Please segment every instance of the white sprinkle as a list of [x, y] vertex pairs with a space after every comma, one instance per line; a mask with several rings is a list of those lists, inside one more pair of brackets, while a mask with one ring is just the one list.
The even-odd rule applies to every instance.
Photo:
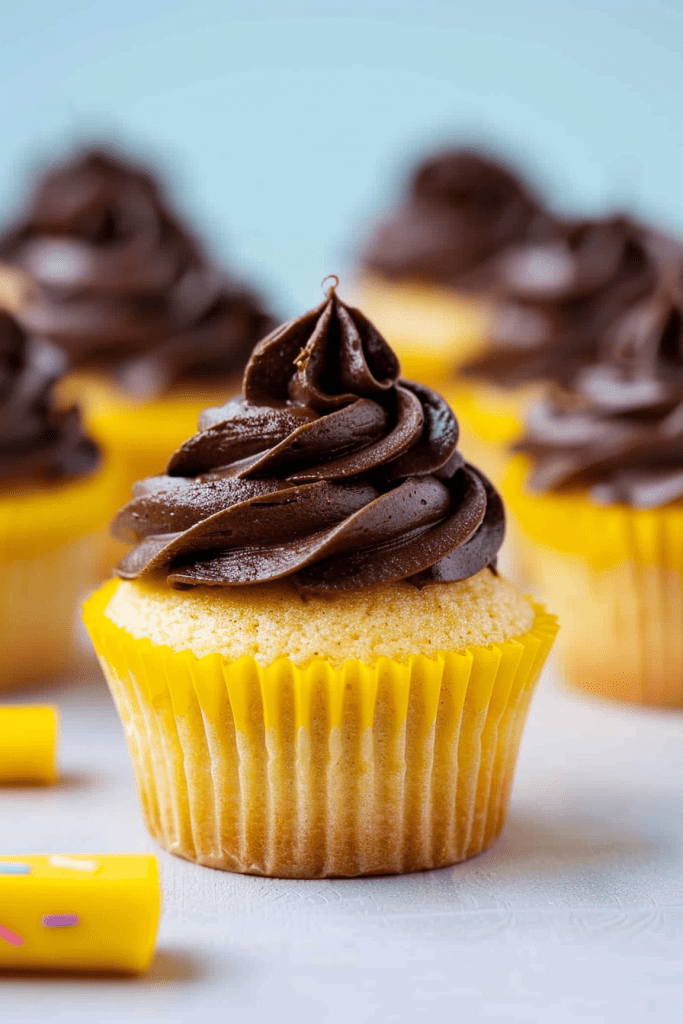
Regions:
[[58, 855], [54, 855], [49, 858], [49, 865], [56, 868], [66, 869], [87, 872], [97, 871], [98, 865], [96, 861], [88, 859], [79, 859], [67, 856]]

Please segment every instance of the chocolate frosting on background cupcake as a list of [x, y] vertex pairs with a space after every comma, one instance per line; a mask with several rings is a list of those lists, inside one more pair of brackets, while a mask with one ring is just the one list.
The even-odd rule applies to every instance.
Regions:
[[507, 247], [535, 237], [542, 240], [550, 229], [551, 221], [541, 202], [524, 182], [504, 165], [478, 152], [467, 149], [447, 149], [427, 159], [416, 170], [410, 183], [408, 196], [395, 214], [378, 226], [361, 258], [363, 265], [390, 279], [412, 279], [464, 289], [484, 290], [492, 284], [493, 261]]
[[639, 508], [654, 508], [683, 497], [683, 283], [679, 274], [663, 279], [653, 291], [634, 304], [610, 326], [594, 362], [584, 367], [576, 377], [574, 391], [555, 390], [547, 400], [531, 408], [526, 433], [516, 448], [532, 458], [531, 488], [538, 491], [561, 490], [576, 487], [587, 488], [592, 499], [599, 504], [624, 503]]
[[160, 186], [151, 173], [105, 150], [91, 149], [47, 170], [34, 187], [25, 218], [0, 239], [0, 257], [28, 272], [39, 285], [39, 298], [20, 314], [28, 329], [42, 334], [65, 349], [74, 365], [108, 369], [129, 391], [144, 396], [158, 396], [177, 383], [241, 372], [255, 343], [274, 323], [257, 296], [210, 263], [196, 240], [173, 213]]
[[604, 337], [638, 304], [655, 294], [661, 282], [683, 264], [683, 248], [680, 243], [619, 213], [609, 217], [558, 223], [553, 234], [542, 244], [513, 247], [497, 260], [495, 288], [498, 298], [490, 326], [487, 349], [458, 370], [464, 375], [505, 388], [546, 381], [569, 387], [582, 368], [596, 359]]
[[289, 577], [302, 590], [335, 591], [406, 579], [418, 585], [467, 578], [494, 564], [504, 533], [504, 512], [498, 493], [478, 470], [466, 463], [457, 448], [458, 424], [445, 400], [426, 387], [399, 379], [399, 364], [390, 347], [360, 311], [344, 305], [332, 287], [323, 305], [274, 331], [256, 347], [245, 372], [243, 397], [201, 415], [198, 432], [172, 456], [165, 476], [145, 480], [134, 488], [134, 499], [120, 512], [113, 526], [116, 537], [136, 545], [117, 570], [124, 579], [162, 570], [173, 585], [243, 585]]
[[10, 314], [0, 310], [0, 486], [25, 480], [28, 484], [38, 481], [63, 480], [91, 473], [99, 463], [98, 447], [84, 434], [77, 408], [59, 409], [54, 405], [53, 388], [66, 369], [66, 359], [60, 351], [49, 344], [31, 337]]

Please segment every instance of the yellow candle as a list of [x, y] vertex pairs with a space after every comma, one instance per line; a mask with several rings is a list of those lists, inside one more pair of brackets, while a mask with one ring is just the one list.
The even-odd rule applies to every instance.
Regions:
[[0, 783], [17, 782], [52, 783], [57, 779], [58, 712], [55, 708], [48, 706], [0, 706]]
[[155, 856], [132, 855], [93, 855], [13, 856], [0, 858], [0, 969], [139, 974], [148, 968], [154, 952], [161, 902], [158, 866]]

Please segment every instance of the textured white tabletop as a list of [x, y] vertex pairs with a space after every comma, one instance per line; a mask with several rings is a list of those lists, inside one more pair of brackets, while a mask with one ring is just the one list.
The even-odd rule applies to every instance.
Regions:
[[[547, 675], [540, 684], [523, 742], [508, 825], [494, 849], [465, 865], [412, 876], [364, 880], [282, 881], [223, 874], [179, 861], [159, 851], [165, 893], [157, 957], [148, 976], [137, 981], [0, 976], [0, 1019], [4, 1024], [145, 1022], [224, 1021], [329, 1024], [426, 1020], [440, 1022], [498, 1021], [609, 1024], [678, 1019], [683, 998], [683, 716], [622, 708], [567, 693]], [[154, 851], [141, 822], [122, 732], [103, 684], [94, 680], [55, 692], [62, 711], [62, 783], [53, 789], [0, 789], [1, 854]], [[45, 700], [45, 691], [20, 697]]]

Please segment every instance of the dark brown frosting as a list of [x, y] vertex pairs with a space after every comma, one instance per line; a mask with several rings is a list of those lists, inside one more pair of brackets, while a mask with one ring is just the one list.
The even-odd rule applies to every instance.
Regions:
[[274, 325], [257, 296], [211, 264], [197, 241], [174, 214], [153, 174], [103, 150], [93, 149], [47, 170], [35, 186], [25, 218], [0, 239], [0, 256], [28, 272], [38, 284], [38, 299], [20, 314], [27, 328], [52, 340], [66, 351], [74, 365], [103, 368], [115, 374], [125, 388], [143, 397], [160, 395], [177, 383], [241, 373], [256, 342]]
[[124, 579], [161, 569], [173, 585], [244, 585], [289, 578], [303, 591], [333, 591], [360, 588], [386, 581], [408, 580], [416, 585], [467, 578], [495, 562], [505, 529], [502, 501], [482, 473], [466, 463], [457, 448], [458, 425], [452, 410], [438, 394], [423, 386], [399, 379], [399, 363], [387, 343], [360, 311], [343, 304], [332, 287], [323, 305], [275, 330], [255, 348], [244, 375], [243, 396], [202, 414], [198, 432], [171, 457], [166, 474], [135, 485], [133, 500], [118, 514], [112, 529], [118, 538], [136, 545], [117, 569]]
[[672, 277], [661, 281], [660, 285], [617, 320], [606, 335], [597, 360], [578, 374], [573, 392], [557, 390], [531, 410], [525, 436], [516, 447], [532, 459], [531, 489], [538, 491], [561, 491], [574, 488], [586, 489], [597, 504], [623, 503], [638, 508], [655, 508], [683, 497], [683, 295], [680, 278]]
[[408, 195], [395, 214], [378, 226], [361, 257], [364, 266], [390, 279], [412, 279], [459, 288], [481, 290], [491, 284], [492, 262], [507, 247], [533, 237], [543, 238], [549, 229], [549, 221], [539, 200], [521, 179], [501, 163], [469, 149], [447, 149], [429, 158], [417, 168], [410, 183]]
[[653, 293], [662, 277], [682, 259], [681, 244], [619, 213], [610, 217], [559, 224], [545, 242], [513, 247], [499, 258], [495, 276], [496, 310], [489, 328], [488, 348], [458, 371], [462, 374], [506, 389], [531, 383], [552, 382], [569, 388], [579, 371], [595, 360], [604, 338], [633, 307]]
[[60, 409], [55, 406], [52, 393], [55, 384], [66, 370], [66, 359], [60, 351], [48, 343], [28, 336], [20, 324], [7, 312], [0, 310], [0, 484], [12, 484], [14, 490], [19, 481], [31, 483], [80, 477], [93, 471], [99, 460], [98, 448], [83, 432], [77, 408]]

